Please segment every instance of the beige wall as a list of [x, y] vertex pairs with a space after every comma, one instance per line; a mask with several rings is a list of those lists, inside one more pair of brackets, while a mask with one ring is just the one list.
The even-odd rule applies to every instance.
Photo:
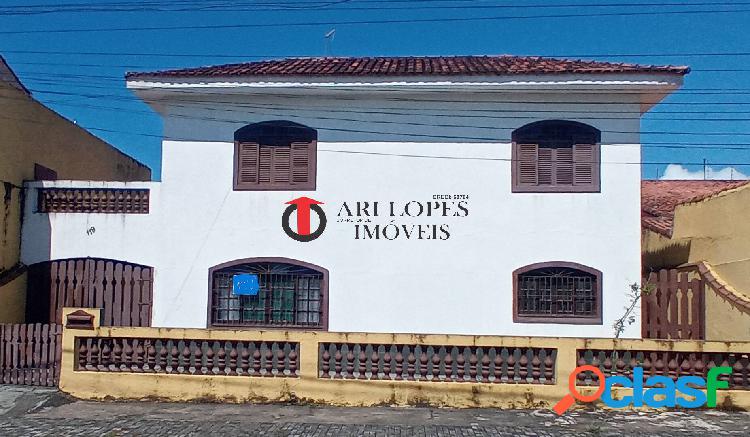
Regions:
[[[690, 263], [707, 262], [719, 278], [740, 294], [750, 298], [750, 219], [750, 184], [737, 189], [724, 192], [719, 195], [703, 201], [678, 206], [675, 212], [674, 226], [672, 239], [665, 237], [644, 228], [642, 236], [642, 248], [644, 256], [644, 268]], [[707, 287], [706, 292], [706, 339], [719, 341], [730, 340], [750, 340], [750, 315], [737, 308]]]
[[[3, 273], [12, 268], [19, 262], [22, 191], [23, 181], [34, 179], [34, 164], [37, 163], [57, 171], [59, 179], [99, 180], [120, 181], [151, 180], [151, 170], [33, 99], [23, 91], [0, 81], [0, 199], [2, 206], [0, 213], [0, 284], [2, 284]], [[0, 287], [0, 322], [23, 322], [25, 299], [25, 276], [21, 275]]]
[[707, 261], [721, 278], [735, 289], [745, 295], [750, 297], [750, 219], [750, 186], [744, 186], [702, 202], [679, 206], [675, 213], [675, 222], [673, 239], [690, 239], [690, 262]]
[[734, 190], [730, 190], [703, 201], [678, 206], [675, 212], [673, 235], [671, 239], [644, 229], [642, 240], [642, 249], [647, 259], [657, 253], [662, 252], [663, 258], [683, 263], [708, 262], [719, 276], [736, 290], [750, 298], [750, 219], [750, 184]]
[[705, 315], [706, 313], [706, 326], [705, 330], [706, 340], [723, 341], [750, 341], [750, 314], [732, 305], [725, 299], [707, 287], [705, 300], [706, 304]]

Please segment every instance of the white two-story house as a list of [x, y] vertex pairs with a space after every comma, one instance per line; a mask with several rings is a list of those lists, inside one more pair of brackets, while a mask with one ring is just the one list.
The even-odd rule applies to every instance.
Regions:
[[[74, 284], [89, 283], [100, 292], [67, 302], [108, 306], [159, 327], [273, 328], [359, 332], [612, 337], [612, 323], [624, 313], [630, 284], [640, 282], [640, 116], [681, 85], [688, 68], [512, 56], [304, 58], [127, 74], [127, 86], [164, 118], [162, 182], [121, 184], [90, 181], [31, 182], [24, 227], [23, 261], [30, 265], [82, 258], [57, 276], [87, 275]], [[104, 260], [118, 260], [139, 265], [109, 274]], [[122, 296], [137, 283], [148, 283], [135, 298]], [[639, 336], [637, 322], [623, 336]]]

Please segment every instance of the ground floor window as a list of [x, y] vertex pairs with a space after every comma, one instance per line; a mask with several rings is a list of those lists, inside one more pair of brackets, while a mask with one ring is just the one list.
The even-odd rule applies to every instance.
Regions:
[[514, 321], [519, 322], [600, 324], [601, 324], [601, 272], [592, 268], [573, 263], [561, 262], [550, 262], [530, 265], [514, 271]]
[[[247, 326], [316, 329], [325, 329], [327, 325], [327, 271], [319, 267], [293, 260], [283, 259], [266, 259], [262, 260], [241, 260], [211, 268], [210, 326]], [[237, 277], [250, 279], [253, 285], [246, 289], [240, 289], [237, 281]]]

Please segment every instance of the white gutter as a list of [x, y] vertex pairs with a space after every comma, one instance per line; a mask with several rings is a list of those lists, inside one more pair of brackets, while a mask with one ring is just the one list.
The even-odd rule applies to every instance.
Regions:
[[421, 76], [415, 77], [365, 77], [361, 78], [343, 77], [335, 79], [323, 76], [311, 77], [294, 76], [280, 80], [276, 77], [256, 77], [178, 78], [155, 77], [134, 78], [126, 82], [128, 88], [136, 90], [159, 89], [163, 90], [178, 89], [274, 89], [282, 88], [299, 89], [385, 89], [450, 90], [463, 89], [495, 91], [512, 90], [575, 89], [610, 89], [619, 88], [642, 89], [675, 89], [682, 85], [682, 76], [670, 74], [562, 74], [557, 75], [495, 76], [488, 77], [468, 76], [456, 76], [449, 79]]

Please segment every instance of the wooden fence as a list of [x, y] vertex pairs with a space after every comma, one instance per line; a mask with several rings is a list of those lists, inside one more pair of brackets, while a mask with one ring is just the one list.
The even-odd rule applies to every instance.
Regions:
[[642, 296], [642, 338], [667, 339], [698, 340], [705, 340], [705, 281], [697, 268], [690, 267], [682, 269], [664, 269], [657, 272], [653, 272], [643, 279], [643, 284], [649, 284], [650, 292]]
[[62, 349], [61, 337], [62, 331], [62, 326], [58, 324], [4, 324], [0, 325], [0, 383], [6, 384], [42, 386], [57, 386], [59, 380]]
[[153, 267], [145, 266], [116, 260], [92, 258], [73, 258], [39, 263], [30, 266], [28, 275], [27, 312], [26, 321], [31, 322], [39, 322], [62, 323], [62, 307], [77, 306], [95, 308], [102, 308], [102, 324], [106, 326], [151, 326], [152, 288]]

